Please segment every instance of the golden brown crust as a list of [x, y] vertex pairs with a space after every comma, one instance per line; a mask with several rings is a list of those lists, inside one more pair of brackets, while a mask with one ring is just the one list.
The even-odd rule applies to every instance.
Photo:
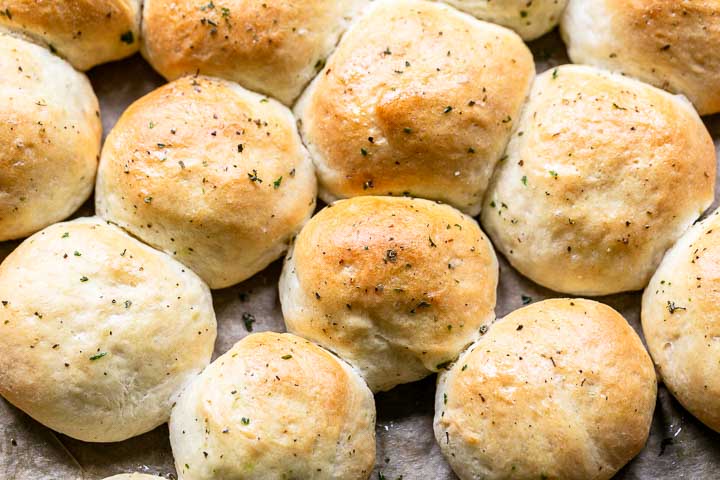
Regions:
[[668, 90], [686, 95], [702, 115], [720, 112], [720, 22], [720, 1], [711, 0], [571, 0], [563, 20], [563, 33], [569, 48], [569, 54], [575, 63], [588, 63], [623, 72]]
[[323, 71], [304, 93], [294, 111], [302, 121], [301, 131], [318, 169], [323, 199], [327, 201], [359, 195], [410, 195], [441, 200], [471, 214], [479, 213], [481, 199], [493, 168], [501, 155], [534, 75], [532, 55], [516, 34], [504, 28], [476, 20], [445, 5], [413, 0], [386, 0], [377, 2], [345, 35]]
[[96, 171], [102, 130], [97, 99], [87, 78], [40, 46], [0, 33], [0, 96], [3, 102], [0, 108], [0, 241], [24, 237], [72, 214], [91, 194]]
[[712, 202], [716, 169], [714, 144], [701, 120], [687, 102], [646, 84], [590, 67], [562, 66], [538, 77], [518, 127], [506, 151], [507, 158], [496, 171], [485, 199], [482, 222], [494, 243], [517, 269], [536, 282], [560, 292], [589, 295], [599, 295], [644, 288], [666, 250]]
[[652, 363], [638, 336], [621, 315], [606, 305], [582, 299], [556, 299], [542, 302], [517, 310], [491, 326], [489, 332], [458, 360], [450, 371], [441, 375], [436, 396], [435, 434], [445, 456], [461, 479], [484, 478], [490, 480], [512, 478], [524, 479], [555, 478], [585, 480], [609, 479], [642, 449], [648, 436], [656, 398], [656, 380]]
[[648, 346], [665, 384], [682, 405], [709, 427], [720, 432], [720, 297], [720, 211], [715, 211], [709, 218], [691, 228], [667, 254], [644, 293], [642, 308], [642, 326]]
[[210, 362], [216, 335], [216, 327], [210, 291], [195, 274], [179, 263], [97, 218], [82, 218], [75, 221], [55, 224], [37, 233], [25, 241], [4, 260], [0, 268], [0, 395], [44, 425], [74, 438], [90, 442], [120, 441], [147, 432], [167, 421], [175, 395]]
[[137, 101], [127, 109], [108, 136], [103, 150], [96, 191], [96, 206], [99, 215], [114, 222], [150, 244], [170, 253], [197, 272], [213, 289], [228, 286], [250, 277], [281, 256], [290, 240], [314, 210], [316, 185], [312, 165], [299, 137], [290, 111], [278, 103], [243, 89], [232, 82], [206, 77], [186, 77], [159, 88]]
[[340, 355], [361, 370], [373, 391], [390, 389], [396, 385], [420, 379], [455, 359], [462, 349], [477, 338], [478, 332], [494, 318], [498, 272], [497, 260], [489, 242], [473, 219], [450, 207], [419, 199], [380, 197], [358, 197], [336, 203], [317, 214], [298, 235], [281, 277], [280, 294], [286, 325], [290, 331], [315, 341]]
[[143, 54], [162, 75], [171, 80], [186, 74], [200, 73], [233, 80], [252, 90], [273, 96], [286, 104], [290, 104], [321, 67], [352, 17], [368, 0], [284, 0], [269, 2], [262, 0], [145, 0], [143, 26]]
[[129, 56], [139, 50], [139, 31], [140, 17], [139, 0], [5, 0], [1, 6], [4, 10], [0, 10], [0, 29], [4, 28], [24, 34], [40, 42], [69, 61], [78, 70], [87, 70], [96, 65]]
[[177, 469], [182, 480], [207, 480], [221, 478], [238, 478], [253, 480], [296, 478], [331, 479], [336, 480], [369, 478], [375, 459], [375, 409], [372, 394], [357, 373], [330, 353], [311, 343], [293, 335], [267, 332], [247, 336], [210, 365], [184, 392], [173, 411], [170, 423], [170, 437]]

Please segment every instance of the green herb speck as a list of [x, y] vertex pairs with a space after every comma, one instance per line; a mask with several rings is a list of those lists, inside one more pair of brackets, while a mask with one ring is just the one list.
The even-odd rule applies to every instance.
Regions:
[[248, 332], [252, 332], [253, 330], [253, 325], [256, 321], [254, 315], [248, 312], [244, 312], [242, 316], [242, 318], [245, 328]]
[[132, 31], [127, 31], [120, 36], [120, 40], [124, 43], [128, 44], [129, 45], [134, 43], [134, 35]]

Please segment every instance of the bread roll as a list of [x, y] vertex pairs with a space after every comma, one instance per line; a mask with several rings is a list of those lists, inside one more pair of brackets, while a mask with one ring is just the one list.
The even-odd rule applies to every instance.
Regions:
[[451, 207], [419, 199], [368, 196], [339, 201], [316, 215], [299, 234], [285, 264], [280, 280], [280, 301], [288, 330], [313, 341], [335, 352], [359, 369], [373, 391], [388, 390], [398, 384], [414, 381], [440, 370], [457, 356], [493, 320], [498, 280], [498, 263], [491, 245], [474, 220]]
[[720, 433], [720, 305], [718, 301], [720, 284], [720, 211], [715, 211], [711, 216], [691, 228], [666, 255], [643, 295], [642, 310], [642, 326], [649, 349], [665, 384], [682, 405], [709, 427]]
[[244, 89], [234, 83], [207, 77], [185, 77], [162, 87], [140, 99], [128, 108], [108, 136], [103, 150], [96, 191], [96, 209], [100, 216], [117, 224], [147, 243], [171, 254], [196, 272], [213, 288], [222, 288], [247, 279], [283, 254], [289, 241], [315, 209], [316, 183], [312, 164], [297, 132], [291, 112], [280, 104]]
[[302, 96], [294, 110], [301, 121], [301, 131], [318, 170], [322, 199], [329, 203], [335, 199], [363, 195], [418, 196], [442, 201], [473, 215], [480, 211], [481, 200], [491, 174], [504, 149], [534, 76], [533, 56], [516, 34], [502, 27], [482, 22], [442, 4], [413, 0], [379, 0], [347, 32], [325, 68]]
[[130, 474], [123, 474], [117, 475], [110, 477], [108, 477], [104, 480], [155, 480], [159, 479], [163, 480], [163, 477], [138, 473], [132, 473]]
[[44, 48], [0, 32], [0, 96], [3, 100], [0, 106], [0, 241], [22, 238], [71, 215], [91, 194], [96, 171], [102, 130], [97, 99], [87, 78]]
[[369, 0], [278, 0], [271, 2], [264, 0], [144, 0], [143, 55], [160, 74], [171, 80], [186, 74], [202, 73], [236, 81], [247, 88], [272, 96], [289, 105], [323, 66], [325, 61], [353, 16], [367, 4]]
[[555, 299], [534, 304], [516, 311], [494, 324], [486, 335], [460, 357], [451, 370], [440, 375], [436, 395], [435, 436], [445, 457], [461, 480], [477, 479], [496, 480], [507, 479], [530, 480], [541, 479], [594, 480], [609, 479], [643, 448], [648, 437], [656, 400], [656, 380], [652, 363], [638, 336], [621, 315], [606, 305], [582, 299]]
[[0, 7], [0, 30], [9, 30], [25, 36], [47, 47], [64, 58], [79, 70], [87, 70], [96, 65], [130, 56], [139, 50], [140, 0], [5, 0]]
[[316, 479], [352, 480], [369, 478], [375, 459], [375, 408], [373, 396], [359, 375], [343, 362], [314, 344], [293, 335], [267, 332], [248, 336], [211, 364], [182, 395], [172, 413], [170, 424], [170, 439], [180, 480], [242, 479], [247, 480]]
[[559, 22], [568, 0], [443, 0], [447, 3], [480, 19], [499, 24], [515, 30], [524, 40], [533, 40], [552, 30]]
[[216, 335], [216, 324], [209, 290], [196, 275], [168, 256], [149, 247], [96, 218], [82, 218], [72, 222], [55, 224], [25, 240], [0, 266], [0, 395], [41, 423], [71, 437], [90, 442], [120, 441], [146, 432], [167, 421], [177, 392], [210, 361]]
[[568, 54], [574, 63], [585, 63], [623, 72], [673, 92], [683, 94], [689, 98], [702, 115], [720, 112], [720, 2], [712, 0], [570, 0], [561, 23], [561, 30], [568, 48]]
[[690, 104], [683, 99], [637, 81], [590, 67], [561, 66], [538, 77], [517, 129], [506, 151], [506, 158], [496, 171], [485, 199], [481, 223], [496, 245], [519, 271], [535, 282], [559, 292], [583, 295], [600, 295], [643, 289], [665, 252], [713, 201], [716, 166], [715, 149], [707, 130]]

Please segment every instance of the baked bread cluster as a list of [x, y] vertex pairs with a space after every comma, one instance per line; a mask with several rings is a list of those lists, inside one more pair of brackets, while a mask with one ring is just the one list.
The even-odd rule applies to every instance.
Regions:
[[317, 168], [321, 198], [326, 202], [361, 195], [415, 196], [443, 201], [474, 216], [479, 212], [483, 196], [494, 167], [502, 155], [535, 73], [532, 55], [519, 36], [505, 28], [478, 20], [442, 4], [408, 0], [376, 1], [344, 36], [325, 67], [306, 90], [294, 108], [301, 126], [301, 132]]
[[170, 420], [170, 438], [179, 476], [189, 480], [208, 480], [222, 478], [241, 478], [250, 480], [294, 478], [338, 479], [369, 478], [375, 459], [375, 406], [372, 394], [361, 376], [348, 365], [327, 351], [308, 341], [290, 334], [262, 333], [249, 335], [212, 363], [181, 395]]
[[335, 352], [357, 367], [374, 391], [387, 390], [399, 384], [418, 380], [443, 368], [480, 335], [481, 329], [487, 328], [494, 318], [498, 277], [498, 263], [490, 242], [473, 219], [451, 207], [420, 199], [385, 197], [357, 197], [337, 202], [321, 211], [302, 229], [286, 259], [279, 286], [283, 315], [289, 331], [310, 339]]
[[169, 83], [138, 100], [126, 110], [106, 139], [99, 167], [95, 200], [98, 215], [120, 226], [147, 243], [170, 254], [194, 270], [214, 289], [230, 286], [249, 278], [283, 254], [293, 236], [315, 210], [316, 182], [311, 160], [298, 135], [291, 112], [276, 101], [249, 91], [230, 81], [192, 75]]
[[534, 40], [553, 29], [560, 21], [568, 0], [442, 0], [447, 3], [482, 20], [499, 24], [514, 30], [526, 41]]
[[670, 91], [684, 95], [692, 102], [701, 115], [720, 113], [720, 18], [719, 7], [716, 1], [696, 0], [569, 0], [561, 25], [561, 31], [568, 48], [568, 53], [573, 62], [592, 64], [629, 75]]
[[92, 193], [100, 149], [102, 128], [100, 118], [98, 101], [87, 77], [43, 47], [0, 31], [0, 67], [4, 73], [0, 78], [0, 90], [3, 102], [0, 111], [0, 189], [0, 241], [26, 237], [47, 226], [65, 219], [81, 206]]
[[0, 338], [0, 394], [35, 419], [57, 431], [88, 442], [120, 441], [146, 432], [167, 421], [178, 391], [210, 362], [216, 335], [216, 323], [209, 289], [195, 274], [178, 262], [97, 218], [82, 218], [74, 221], [55, 224], [29, 237], [0, 264]]
[[648, 282], [665, 252], [713, 201], [716, 170], [715, 148], [712, 139], [697, 113], [686, 100], [630, 78], [585, 66], [566, 65], [546, 71], [537, 79], [501, 165], [497, 169], [487, 193], [482, 213], [482, 223], [496, 246], [519, 271], [534, 281], [555, 291], [578, 295], [601, 295], [642, 289]]
[[138, 51], [140, 46], [140, 0], [7, 0], [2, 4], [3, 11], [0, 15], [0, 30], [5, 30], [39, 44], [68, 61], [76, 69], [83, 71], [97, 65], [129, 56]]
[[606, 305], [582, 299], [552, 299], [531, 305], [513, 312], [493, 325], [487, 334], [465, 352], [450, 370], [441, 374], [438, 382], [434, 426], [435, 434], [440, 447], [456, 473], [463, 479], [553, 478], [574, 479], [609, 479], [644, 447], [649, 431], [656, 400], [656, 379], [652, 362], [638, 336], [621, 315]]
[[186, 0], [147, 0], [143, 4], [142, 53], [151, 65], [169, 81], [188, 74], [205, 74], [229, 79], [257, 92], [271, 96], [288, 105], [292, 104], [307, 84], [322, 68], [344, 30], [369, 0], [310, 0], [296, 1], [228, 0], [208, 1]]
[[703, 221], [696, 224], [686, 232], [672, 249], [668, 252], [644, 293], [642, 303], [642, 324], [644, 335], [663, 382], [683, 406], [713, 430], [720, 432], [720, 312], [717, 300], [720, 278], [717, 272], [720, 265], [720, 211], [716, 211]]
[[[182, 480], [259, 479], [369, 479], [376, 463], [374, 394], [438, 373], [433, 427], [438, 447], [459, 479], [610, 479], [643, 449], [649, 434], [660, 379], [685, 408], [713, 430], [720, 431], [720, 315], [716, 293], [720, 279], [720, 217], [717, 212], [697, 223], [715, 197], [716, 151], [701, 115], [720, 112], [720, 3], [710, 1], [620, 0], [334, 0], [41, 0], [7, 0], [0, 13], [0, 240], [22, 240], [0, 266], [0, 395], [46, 427], [85, 442], [120, 442], [168, 423], [177, 476]], [[211, 290], [237, 285], [284, 257], [277, 294], [288, 333], [250, 333], [227, 351], [215, 350], [217, 330]], [[138, 52], [169, 82], [133, 102], [103, 139], [99, 103], [84, 70]], [[500, 270], [495, 248], [522, 274], [561, 297], [532, 304], [496, 319]], [[538, 75], [528, 41], [558, 26], [574, 65], [554, 66]], [[625, 318], [606, 304], [567, 295], [597, 296], [642, 290], [642, 332], [650, 353]], [[69, 220], [85, 204], [94, 191], [95, 214]], [[154, 479], [152, 475], [126, 472], [105, 480]]]

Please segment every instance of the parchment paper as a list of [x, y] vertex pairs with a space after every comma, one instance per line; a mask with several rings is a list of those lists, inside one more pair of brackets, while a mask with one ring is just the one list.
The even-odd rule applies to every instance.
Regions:
[[[117, 473], [144, 472], [176, 478], [166, 426], [128, 441], [110, 444], [88, 444], [51, 432], [0, 398], [0, 480], [98, 480]], [[433, 404], [435, 380], [434, 375], [418, 383], [400, 386], [389, 392], [377, 395], [377, 466], [372, 478], [415, 480], [456, 480], [435, 443], [432, 431]], [[681, 408], [661, 385], [650, 438], [644, 451], [618, 474], [618, 479], [720, 479], [720, 434], [714, 433]], [[277, 262], [241, 285], [213, 292], [218, 329], [215, 357], [222, 353], [247, 334], [242, 317], [245, 312], [255, 316], [254, 331], [284, 331], [277, 295], [277, 285], [281, 264]], [[108, 132], [128, 104], [165, 82], [138, 56], [94, 69], [89, 74], [101, 103], [104, 131]], [[522, 294], [531, 297], [533, 301], [560, 296], [523, 278], [500, 257], [501, 276], [497, 312], [499, 318], [522, 306]], [[563, 44], [555, 32], [531, 44], [539, 72], [568, 61]], [[639, 332], [640, 292], [599, 298], [619, 311]], [[705, 120], [720, 151], [720, 115]], [[0, 258], [4, 258], [18, 243], [0, 243]], [[93, 214], [92, 199], [81, 210], [77, 216]]]

